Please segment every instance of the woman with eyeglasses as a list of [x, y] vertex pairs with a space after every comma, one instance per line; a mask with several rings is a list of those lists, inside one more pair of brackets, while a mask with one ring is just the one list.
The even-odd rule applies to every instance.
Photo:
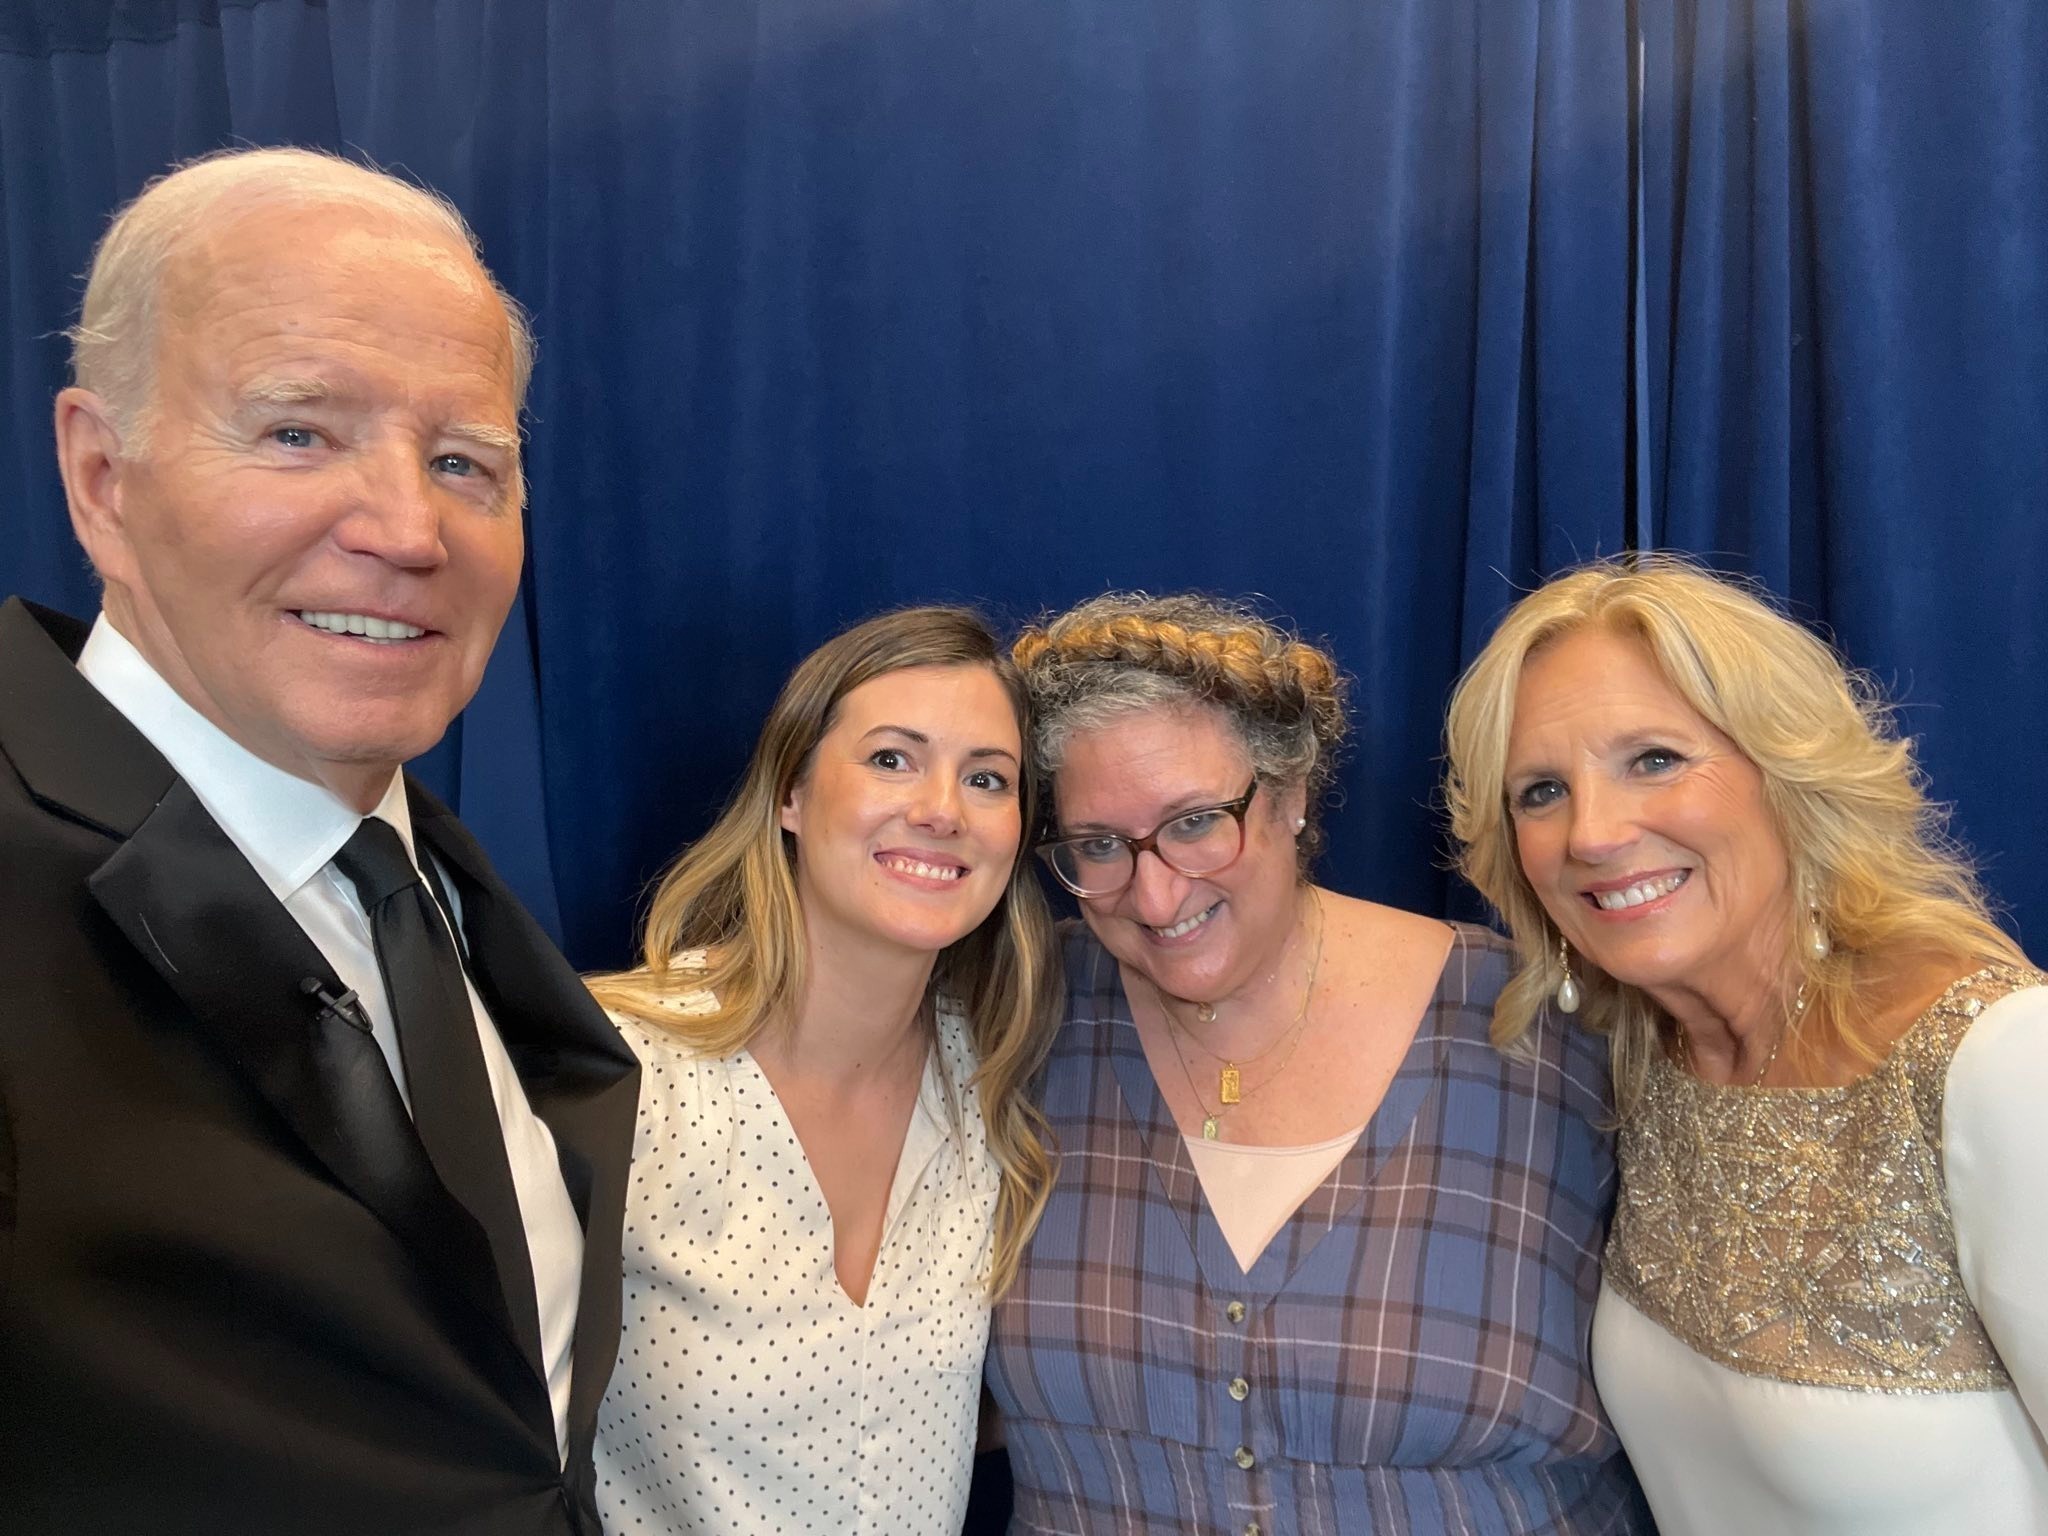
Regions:
[[1012, 1456], [1017, 1533], [1582, 1532], [1652, 1529], [1593, 1388], [1585, 1350], [1614, 1175], [1604, 1054], [1596, 1040], [1542, 1030], [1512, 1059], [1491, 1047], [1487, 1026], [1513, 954], [1495, 935], [1344, 897], [1309, 881], [1320, 805], [1345, 726], [1341, 679], [1329, 657], [1242, 607], [1201, 597], [1110, 594], [1027, 631], [1014, 648], [1034, 702], [1033, 758], [1052, 791], [1052, 825], [1038, 852], [1084, 917], [1065, 936], [1067, 1008], [1042, 1078], [1042, 1103], [1061, 1161], [1039, 1228], [995, 1317], [987, 1373]]

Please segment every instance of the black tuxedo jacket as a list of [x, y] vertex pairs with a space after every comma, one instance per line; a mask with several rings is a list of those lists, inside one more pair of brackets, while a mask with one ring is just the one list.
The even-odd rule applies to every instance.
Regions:
[[551, 1129], [586, 1237], [566, 1472], [559, 1465], [547, 1387], [513, 1333], [484, 1231], [437, 1181], [372, 1037], [301, 995], [304, 977], [341, 990], [324, 958], [161, 756], [74, 669], [84, 627], [15, 600], [0, 608], [0, 1530], [162, 1536], [596, 1533], [590, 1452], [598, 1405], [618, 1347], [621, 1215], [639, 1079], [632, 1055], [459, 823], [421, 789], [408, 784], [417, 839], [439, 859], [460, 898], [470, 967], [536, 1111]]

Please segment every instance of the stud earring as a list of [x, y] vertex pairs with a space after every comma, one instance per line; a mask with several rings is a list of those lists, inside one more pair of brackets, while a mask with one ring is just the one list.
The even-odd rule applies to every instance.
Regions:
[[1560, 933], [1558, 948], [1562, 976], [1555, 992], [1555, 1003], [1560, 1012], [1567, 1014], [1575, 1014], [1581, 1006], [1581, 991], [1572, 973], [1569, 950], [1564, 937]]
[[1297, 819], [1294, 831], [1298, 835], [1305, 831], [1306, 821], [1305, 816]]
[[1809, 905], [1808, 916], [1808, 933], [1806, 937], [1806, 948], [1808, 956], [1815, 962], [1826, 960], [1831, 953], [1832, 945], [1824, 925], [1817, 902]]

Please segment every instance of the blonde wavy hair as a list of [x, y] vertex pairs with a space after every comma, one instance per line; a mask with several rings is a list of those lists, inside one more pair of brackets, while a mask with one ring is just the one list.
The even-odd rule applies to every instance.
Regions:
[[1346, 729], [1345, 680], [1329, 655], [1241, 603], [1195, 594], [1153, 596], [1140, 592], [1111, 592], [1025, 629], [1011, 651], [1033, 699], [1032, 751], [1039, 772], [1049, 786], [1073, 737], [1138, 712], [1200, 705], [1216, 709], [1227, 719], [1247, 750], [1258, 777], [1271, 785], [1305, 786], [1307, 825], [1296, 843], [1304, 872], [1321, 847], [1320, 813]]
[[[1521, 962], [1497, 1003], [1491, 1030], [1496, 1045], [1509, 1049], [1525, 1035], [1561, 979], [1557, 935], [1522, 872], [1504, 777], [1521, 670], [1532, 654], [1564, 636], [1591, 629], [1641, 641], [1682, 698], [1755, 764], [1790, 865], [1790, 888], [1814, 905], [1833, 947], [1827, 960], [1812, 961], [1803, 949], [1804, 923], [1787, 924], [1788, 969], [1806, 975], [1809, 1002], [1788, 1047], [1810, 1062], [1840, 1046], [1874, 1064], [1889, 1044], [1870, 1035], [1855, 995], [1857, 956], [1915, 947], [1966, 960], [2025, 962], [2014, 942], [1998, 928], [1970, 864], [1945, 835], [1945, 810], [1930, 801], [1910, 747], [1872, 680], [1848, 668], [1830, 647], [1751, 589], [1666, 553], [1596, 562], [1568, 572], [1516, 603], [1457, 685], [1447, 716], [1445, 793], [1462, 873], [1509, 925]], [[1609, 1035], [1617, 1104], [1625, 1115], [1640, 1096], [1650, 1061], [1660, 1049], [1664, 1015], [1646, 995], [1586, 966], [1580, 970], [1584, 1023]]]
[[[636, 969], [589, 978], [592, 992], [605, 1007], [664, 1031], [709, 1057], [733, 1054], [766, 1028], [788, 1024], [805, 989], [805, 924], [794, 876], [794, 842], [778, 818], [846, 695], [868, 681], [913, 667], [985, 666], [1010, 697], [1022, 737], [1030, 739], [1030, 705], [1021, 678], [981, 616], [968, 608], [909, 607], [870, 619], [827, 642], [798, 665], [770, 710], [743, 779], [715, 824], [662, 876], [651, 899]], [[1002, 1172], [989, 1288], [997, 1296], [1007, 1288], [1054, 1181], [1045, 1123], [1025, 1092], [1049, 1046], [1059, 998], [1056, 951], [1041, 887], [1020, 851], [1002, 899], [981, 926], [939, 954], [923, 1008], [929, 1026], [941, 995], [964, 1008], [980, 1063], [975, 1078], [990, 1150]], [[1027, 763], [1020, 777], [1020, 824], [1027, 838], [1034, 823], [1036, 778]], [[666, 1005], [687, 993], [709, 993], [719, 1004], [716, 1012], [686, 1015]], [[678, 957], [700, 951], [702, 964], [678, 964]]]

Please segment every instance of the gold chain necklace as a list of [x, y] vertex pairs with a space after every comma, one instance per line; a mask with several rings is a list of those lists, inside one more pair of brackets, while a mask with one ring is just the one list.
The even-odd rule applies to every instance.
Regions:
[[[1180, 1039], [1183, 1029], [1167, 1005], [1167, 995], [1155, 985], [1153, 989], [1168, 1027], [1168, 1035], [1197, 1107], [1203, 1111], [1203, 1139], [1217, 1140], [1223, 1115], [1248, 1097], [1243, 1084], [1242, 1067], [1259, 1062], [1285, 1042], [1288, 1048], [1279, 1063], [1251, 1092], [1255, 1094], [1283, 1075], [1305, 1031], [1320, 964], [1324, 931], [1323, 913], [1318, 895], [1311, 889], [1311, 901], [1316, 917], [1313, 945], [1300, 1006], [1292, 1020], [1265, 1048], [1242, 1062], [1215, 1055], [1197, 1039], [1196, 1045], [1221, 1063], [1218, 1075], [1219, 1108], [1212, 1113], [1197, 1087]], [[1212, 1003], [1197, 1004], [1197, 1018], [1211, 1023], [1216, 1014]]]
[[[1807, 992], [1808, 982], [1802, 978], [1785, 1021], [1775, 1036], [1763, 1063], [1748, 1085], [1752, 1087], [1759, 1086], [1774, 1064], [1785, 1039], [1808, 1006]], [[1683, 1068], [1689, 1075], [1697, 1077], [1690, 1042], [1683, 1027], [1675, 1025], [1678, 1050]]]

